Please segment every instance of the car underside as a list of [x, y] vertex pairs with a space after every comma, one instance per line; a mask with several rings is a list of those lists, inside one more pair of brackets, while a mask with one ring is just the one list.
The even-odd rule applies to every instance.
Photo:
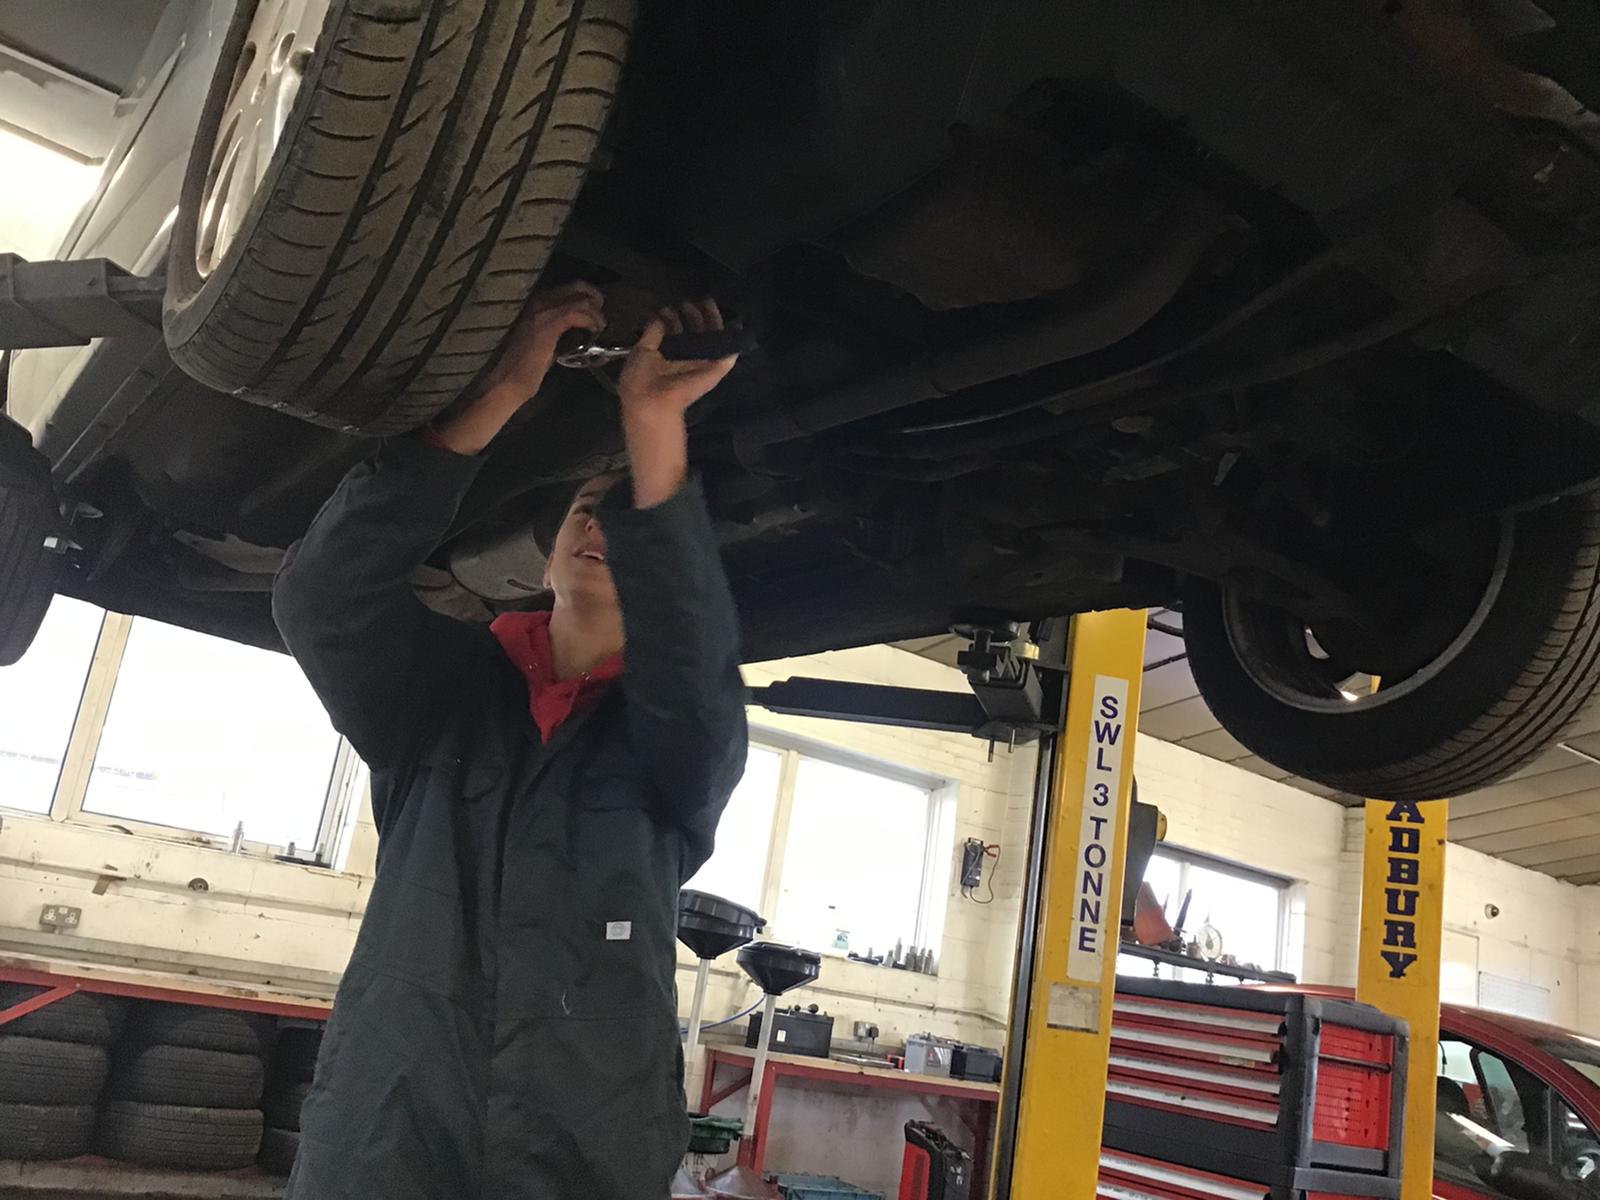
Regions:
[[[1409, 0], [1357, 4], [1016, 3], [751, 5], [731, 1], [643, 7], [622, 89], [543, 282], [588, 278], [604, 289], [613, 326], [626, 331], [663, 299], [714, 294], [760, 342], [693, 415], [692, 449], [724, 547], [752, 660], [932, 634], [959, 622], [1030, 621], [1099, 607], [1182, 606], [1197, 586], [1285, 619], [1341, 688], [1354, 676], [1400, 680], [1424, 670], [1468, 629], [1508, 556], [1508, 523], [1600, 480], [1600, 125], [1586, 107], [1600, 91], [1600, 14], [1571, 0], [1532, 5]], [[143, 397], [88, 453], [76, 432], [55, 427], [57, 480], [78, 507], [83, 557], [61, 588], [108, 606], [272, 646], [271, 572], [369, 440], [221, 393], [148, 359]], [[543, 604], [541, 540], [579, 479], [621, 461], [613, 392], [604, 369], [559, 372], [502, 438], [417, 587], [432, 606], [473, 621]]]

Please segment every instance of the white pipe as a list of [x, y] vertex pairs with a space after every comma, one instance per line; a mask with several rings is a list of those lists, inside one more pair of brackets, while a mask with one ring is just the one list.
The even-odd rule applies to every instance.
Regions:
[[708, 959], [700, 959], [698, 967], [694, 995], [691, 1008], [685, 1045], [685, 1087], [689, 1087], [688, 1080], [692, 1075], [695, 1062], [698, 1056], [698, 1045], [703, 1015], [703, 1010], [712, 960]]
[[755, 1128], [763, 1080], [773, 1033], [777, 998], [777, 994], [767, 994], [764, 1004], [761, 1035], [758, 1040], [757, 1051], [749, 1087], [749, 1097], [744, 1126], [745, 1136], [751, 1136]]

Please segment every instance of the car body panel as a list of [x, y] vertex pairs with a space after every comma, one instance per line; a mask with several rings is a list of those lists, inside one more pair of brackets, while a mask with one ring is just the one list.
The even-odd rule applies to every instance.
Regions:
[[[230, 0], [189, 0], [171, 5], [158, 24], [127, 94], [117, 103], [114, 117], [115, 139], [96, 190], [63, 239], [58, 258], [106, 258], [131, 273], [148, 273], [162, 269], [196, 119], [210, 82], [233, 6]], [[149, 368], [142, 365], [162, 342], [158, 329], [151, 338], [98, 339], [87, 346], [18, 351], [13, 357], [7, 387], [7, 414], [28, 429], [63, 481], [70, 481], [91, 457], [104, 455], [111, 448], [94, 442], [92, 455], [84, 435], [97, 427], [100, 410], [113, 404], [121, 385]]]

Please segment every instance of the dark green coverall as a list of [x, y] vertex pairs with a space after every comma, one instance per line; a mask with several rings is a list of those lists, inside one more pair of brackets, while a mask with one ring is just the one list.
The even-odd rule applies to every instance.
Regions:
[[652, 510], [631, 509], [625, 485], [607, 497], [600, 517], [626, 626], [626, 670], [604, 699], [540, 744], [524, 679], [489, 631], [431, 613], [414, 597], [410, 576], [444, 536], [482, 460], [455, 455], [414, 436], [386, 442], [373, 462], [352, 470], [286, 561], [274, 588], [274, 618], [337, 727], [370, 766], [379, 848], [376, 882], [325, 1036], [288, 1197], [305, 1200], [662, 1200], [687, 1141], [674, 976], [677, 890], [710, 855], [719, 815], [744, 766], [746, 737], [736, 617], [708, 516], [694, 484]]

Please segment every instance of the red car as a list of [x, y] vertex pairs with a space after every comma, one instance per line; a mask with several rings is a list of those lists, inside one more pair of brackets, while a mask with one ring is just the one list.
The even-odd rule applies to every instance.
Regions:
[[1508, 1197], [1512, 1200], [1582, 1200], [1600, 1193], [1600, 1041], [1558, 1027], [1513, 1016], [1448, 1004], [1441, 1006], [1441, 1022], [1433, 1193], [1444, 1200], [1480, 1200], [1484, 1197]]

